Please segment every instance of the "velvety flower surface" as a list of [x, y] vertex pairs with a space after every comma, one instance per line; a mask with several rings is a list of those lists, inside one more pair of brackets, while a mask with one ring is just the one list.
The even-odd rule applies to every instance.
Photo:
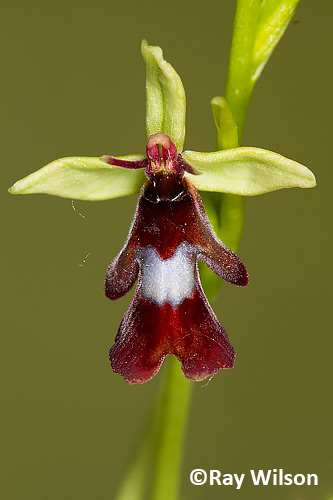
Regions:
[[[197, 263], [198, 258], [213, 270], [220, 277], [239, 286], [248, 284], [248, 274], [241, 260], [217, 238], [207, 216], [199, 194], [193, 184], [184, 177], [185, 170], [195, 172], [179, 154], [168, 136], [164, 134], [154, 134], [148, 141], [147, 148], [146, 173], [148, 180], [142, 188], [133, 222], [125, 246], [109, 267], [105, 284], [105, 294], [114, 301], [126, 294], [138, 279], [138, 283], [132, 302], [121, 323], [114, 345], [110, 351], [110, 359], [113, 370], [121, 374], [128, 383], [144, 383], [155, 375], [166, 355], [173, 354], [181, 361], [184, 375], [191, 380], [202, 380], [224, 368], [234, 367], [235, 353], [226, 333], [210, 306], [201, 286]], [[142, 161], [125, 163], [124, 168], [142, 168]], [[104, 161], [121, 166], [119, 160], [104, 156]]]

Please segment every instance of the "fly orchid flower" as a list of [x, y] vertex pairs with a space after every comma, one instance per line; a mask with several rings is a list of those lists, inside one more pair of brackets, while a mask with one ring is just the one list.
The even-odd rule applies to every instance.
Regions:
[[248, 274], [241, 260], [217, 238], [207, 216], [198, 191], [191, 182], [184, 177], [185, 172], [196, 173], [177, 151], [175, 146], [166, 134], [158, 133], [150, 137], [147, 144], [147, 159], [131, 162], [109, 157], [102, 158], [109, 164], [132, 169], [147, 167], [145, 171], [148, 180], [142, 188], [133, 222], [125, 245], [108, 269], [105, 285], [105, 293], [108, 298], [115, 300], [126, 294], [138, 278], [137, 288], [130, 306], [121, 323], [114, 346], [110, 349], [110, 360], [114, 371], [120, 373], [128, 383], [143, 383], [153, 377], [159, 369], [165, 356], [172, 353], [181, 361], [184, 375], [191, 380], [202, 380], [224, 368], [234, 367], [235, 353], [224, 329], [213, 312], [204, 294], [200, 281], [197, 263], [198, 258], [211, 268], [213, 272], [225, 280], [240, 286], [248, 284]]
[[[142, 42], [142, 52], [146, 66], [146, 125], [148, 140], [145, 156], [135, 155], [122, 157], [104, 156], [100, 158], [65, 158], [55, 161], [14, 184], [9, 191], [14, 194], [47, 193], [72, 199], [103, 200], [140, 192], [136, 213], [125, 245], [108, 269], [105, 285], [105, 294], [112, 300], [118, 299], [127, 293], [138, 279], [137, 288], [130, 306], [121, 323], [110, 357], [113, 369], [124, 376], [129, 383], [142, 383], [154, 376], [167, 354], [173, 354], [181, 361], [184, 375], [193, 380], [201, 380], [225, 368], [231, 368], [234, 364], [235, 354], [226, 333], [213, 312], [201, 287], [197, 264], [198, 258], [218, 276], [241, 287], [248, 283], [247, 271], [239, 258], [218, 239], [209, 221], [197, 189], [240, 195], [255, 195], [282, 188], [315, 186], [314, 176], [306, 167], [272, 152], [250, 147], [229, 149], [210, 153], [183, 151], [185, 132], [185, 92], [180, 78], [171, 65], [164, 60], [162, 50]], [[222, 126], [221, 119], [225, 99], [217, 98], [212, 105], [217, 127]], [[237, 134], [235, 123], [232, 130]]]

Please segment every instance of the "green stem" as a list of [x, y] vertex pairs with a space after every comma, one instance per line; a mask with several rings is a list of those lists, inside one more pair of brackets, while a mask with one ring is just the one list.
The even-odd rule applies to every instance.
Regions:
[[169, 361], [169, 370], [162, 398], [161, 409], [161, 417], [159, 441], [159, 446], [156, 455], [156, 467], [155, 480], [153, 488], [152, 500], [176, 500], [179, 494], [181, 467], [182, 462], [186, 427], [193, 384], [182, 375], [179, 362], [173, 357]]
[[180, 482], [181, 464], [183, 455], [186, 426], [193, 384], [182, 375], [179, 362], [174, 358], [170, 356], [167, 372], [160, 395], [154, 407], [153, 414], [144, 433], [145, 438], [131, 463], [121, 487], [114, 500], [141, 500], [146, 497], [149, 477], [153, 474], [152, 500], [176, 500], [178, 497]]
[[243, 132], [253, 88], [252, 73], [253, 50], [261, 0], [238, 0], [237, 3], [235, 17], [229, 64], [226, 87], [226, 98], [231, 108], [233, 115], [238, 127], [238, 135], [240, 144]]
[[147, 489], [148, 479], [151, 473], [151, 469], [155, 450], [158, 439], [158, 434], [160, 422], [160, 404], [156, 404], [153, 414], [143, 435], [145, 436], [143, 443], [139, 442], [139, 447], [134, 457], [133, 461], [129, 465], [126, 475], [114, 500], [142, 500], [144, 497]]
[[152, 432], [146, 441], [135, 457], [127, 472], [126, 476], [114, 500], [141, 500], [144, 496], [147, 486], [147, 482], [150, 470], [152, 453], [153, 438], [156, 434]]
[[[217, 141], [218, 149], [235, 148], [240, 145], [246, 120], [254, 83], [251, 78], [252, 74], [253, 46], [255, 42], [257, 25], [261, 0], [238, 0], [236, 8], [226, 87], [226, 102], [222, 104]], [[219, 235], [224, 243], [235, 252], [239, 245], [243, 231], [245, 208], [244, 197], [230, 194], [222, 194], [219, 218], [220, 228]], [[237, 126], [237, 134], [233, 129], [233, 118]]]

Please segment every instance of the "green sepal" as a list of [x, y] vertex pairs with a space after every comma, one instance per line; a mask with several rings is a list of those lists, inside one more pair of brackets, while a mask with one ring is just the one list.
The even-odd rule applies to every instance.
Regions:
[[298, 187], [305, 188], [315, 187], [316, 183], [313, 173], [306, 167], [294, 161], [272, 152], [262, 149], [247, 147], [226, 150], [209, 153], [204, 153], [185, 151], [182, 155], [186, 161], [196, 169], [201, 175], [186, 174], [191, 181], [199, 190], [220, 192], [251, 196], [265, 193], [284, 188]]
[[185, 137], [186, 101], [184, 88], [181, 80], [178, 74], [170, 64], [164, 60], [162, 49], [156, 46], [149, 46], [147, 40], [142, 41], [141, 49], [146, 68], [146, 127], [147, 137], [154, 134], [162, 132], [168, 135], [176, 147], [178, 151], [182, 151], [184, 143]]
[[[13, 194], [28, 194], [43, 193], [71, 199], [88, 200], [94, 201], [103, 200], [124, 196], [139, 192], [140, 188], [145, 181], [144, 169], [136, 170], [127, 169], [109, 165], [97, 158], [73, 157], [68, 157], [57, 160], [47, 165], [39, 170], [16, 182], [8, 191]], [[141, 155], [130, 155], [116, 158], [132, 161], [143, 159], [145, 157]]]

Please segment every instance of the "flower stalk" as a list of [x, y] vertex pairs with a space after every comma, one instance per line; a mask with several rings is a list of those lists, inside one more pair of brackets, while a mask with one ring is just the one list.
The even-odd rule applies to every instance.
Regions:
[[[162, 389], [159, 394], [146, 430], [144, 439], [128, 469], [115, 500], [142, 500], [147, 497], [148, 491], [152, 500], [178, 500], [179, 492], [181, 481], [181, 467], [184, 451], [184, 447], [190, 402], [194, 384], [185, 378], [181, 372], [179, 364], [175, 358], [170, 357], [166, 372], [164, 376]], [[151, 487], [147, 482], [153, 477]]]
[[185, 437], [191, 397], [193, 390], [193, 382], [189, 381], [182, 375], [178, 361], [172, 357], [169, 361], [168, 372], [163, 391], [161, 403], [161, 414], [159, 441], [155, 457], [155, 462], [156, 466], [152, 494], [152, 500], [177, 500], [179, 497], [179, 492], [181, 481], [182, 462], [184, 450]]

